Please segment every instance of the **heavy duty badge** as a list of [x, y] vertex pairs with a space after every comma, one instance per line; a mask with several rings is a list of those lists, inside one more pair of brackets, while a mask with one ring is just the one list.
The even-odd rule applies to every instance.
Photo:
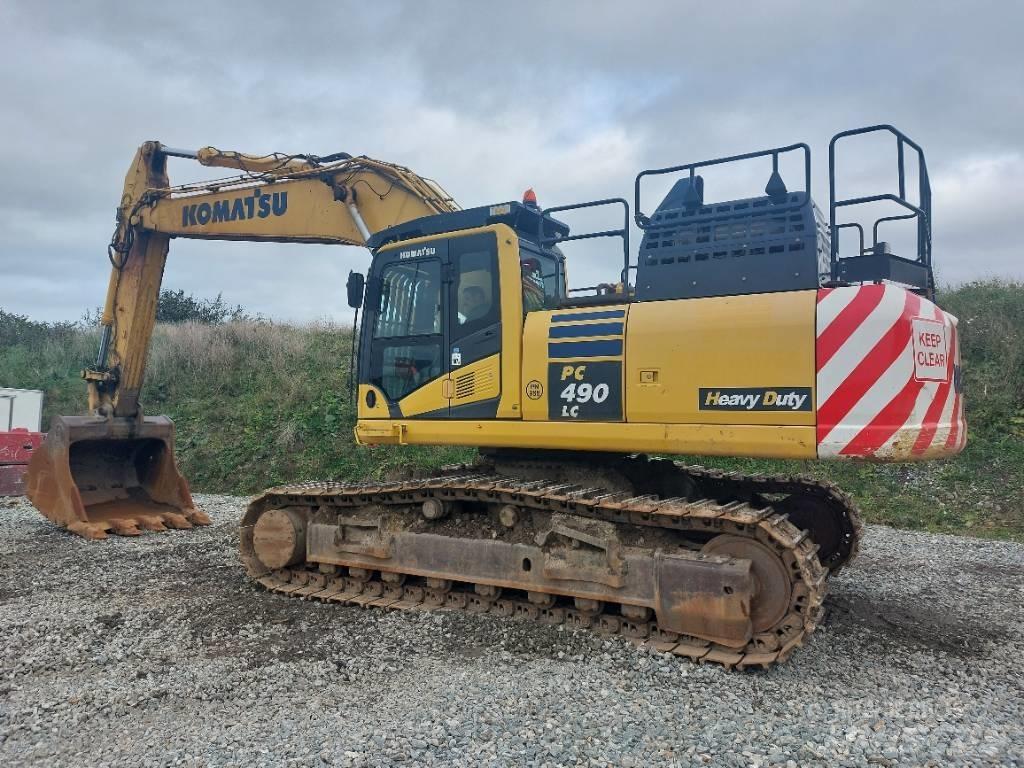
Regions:
[[699, 388], [699, 410], [758, 411], [812, 411], [811, 387], [776, 387], [774, 388]]

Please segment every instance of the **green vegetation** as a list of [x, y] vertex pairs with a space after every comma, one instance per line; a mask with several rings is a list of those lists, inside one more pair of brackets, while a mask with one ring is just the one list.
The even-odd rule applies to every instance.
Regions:
[[217, 324], [229, 321], [242, 321], [251, 319], [244, 312], [241, 306], [230, 307], [224, 301], [220, 293], [213, 300], [197, 299], [181, 290], [162, 289], [158, 301], [156, 319], [158, 323], [173, 323], [194, 322], [210, 324]]
[[[472, 459], [472, 450], [443, 448], [360, 448], [353, 444], [354, 405], [349, 393], [350, 330], [329, 325], [295, 327], [245, 319], [242, 310], [173, 293], [178, 307], [196, 309], [189, 321], [157, 326], [143, 399], [148, 413], [166, 413], [177, 422], [179, 463], [197, 491], [251, 493], [275, 484], [312, 479], [350, 480], [390, 475], [409, 467], [425, 468]], [[944, 292], [939, 304], [960, 318], [970, 437], [966, 451], [954, 460], [904, 465], [873, 465], [848, 462], [807, 462], [689, 459], [695, 462], [754, 471], [803, 473], [832, 480], [856, 497], [868, 520], [903, 527], [1024, 540], [1024, 283], [979, 282]], [[78, 372], [94, 358], [99, 335], [79, 324], [45, 324], [0, 311], [0, 385], [46, 390], [46, 419], [57, 413], [79, 413], [84, 408], [84, 388]]]

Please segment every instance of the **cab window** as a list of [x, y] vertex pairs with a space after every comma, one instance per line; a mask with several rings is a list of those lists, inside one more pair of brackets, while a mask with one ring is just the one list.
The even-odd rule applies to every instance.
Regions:
[[416, 389], [442, 375], [441, 343], [401, 343], [386, 345], [381, 351], [380, 376], [370, 382], [380, 387], [391, 400], [398, 401]]
[[531, 251], [523, 250], [520, 261], [523, 293], [524, 312], [547, 308], [553, 308], [564, 294], [558, 262], [554, 258]]
[[463, 337], [499, 322], [499, 304], [496, 255], [493, 250], [489, 248], [485, 250], [468, 250], [454, 253], [455, 269], [455, 282], [454, 286], [456, 311], [455, 323], [452, 329], [453, 340]]
[[422, 385], [442, 375], [441, 263], [435, 260], [401, 262], [386, 267], [381, 275], [381, 299], [374, 329], [375, 342], [373, 350], [375, 376], [370, 382], [382, 389], [389, 398], [397, 401]]
[[381, 278], [381, 301], [375, 328], [375, 338], [398, 337], [441, 333], [441, 269], [439, 260], [400, 263], [389, 266], [383, 272]]

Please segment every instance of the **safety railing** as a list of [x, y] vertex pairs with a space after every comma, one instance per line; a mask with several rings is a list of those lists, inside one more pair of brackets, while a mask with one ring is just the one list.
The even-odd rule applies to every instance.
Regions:
[[[778, 211], [810, 205], [811, 195], [811, 171], [810, 148], [805, 142], [792, 145], [669, 167], [641, 171], [636, 177], [634, 187], [634, 215], [637, 226], [646, 231], [658, 225], [653, 219], [642, 212], [642, 181], [648, 177], [689, 172], [690, 185], [687, 192], [689, 198], [683, 201], [686, 207], [697, 213], [706, 213], [715, 218], [728, 218], [739, 214], [732, 211], [722, 212], [715, 211], [715, 204], [705, 204], [700, 193], [696, 173], [698, 169], [755, 159], [761, 157], [772, 157], [772, 171], [764, 192], [768, 197], [780, 199]], [[802, 150], [804, 162], [804, 194], [794, 202], [779, 172], [779, 157], [785, 154]]]
[[[831, 140], [829, 146], [829, 171], [831, 254], [831, 279], [836, 282], [892, 279], [925, 290], [930, 294], [934, 289], [931, 246], [931, 190], [925, 157], [921, 147], [892, 125], [882, 124], [839, 132]], [[897, 153], [898, 191], [837, 200], [837, 179], [836, 166], [837, 146], [842, 139], [879, 132], [892, 134], [896, 138]], [[916, 255], [912, 258], [897, 256], [890, 253], [878, 238], [879, 226], [884, 223], [903, 220], [916, 220]], [[838, 210], [887, 201], [905, 209], [906, 213], [879, 217], [872, 222], [872, 244], [866, 248], [864, 226], [854, 222], [837, 223]], [[859, 233], [859, 249], [855, 256], [841, 256], [839, 232], [845, 228], [856, 228]], [[909, 201], [907, 192], [908, 186], [906, 159], [908, 149], [917, 155], [917, 205]]]
[[[539, 225], [538, 240], [543, 247], [575, 241], [599, 238], [620, 237], [623, 243], [623, 268], [620, 274], [623, 291], [628, 293], [629, 277], [630, 271], [635, 269], [635, 265], [630, 265], [629, 232], [630, 219], [628, 201], [622, 198], [608, 198], [598, 200], [552, 207], [543, 210]], [[543, 230], [544, 220], [554, 213], [606, 206], [621, 205], [624, 211], [623, 226], [619, 229], [613, 229], [569, 235], [546, 236]], [[597, 285], [568, 290], [572, 293], [580, 293], [590, 291], [600, 292], [605, 286]]]

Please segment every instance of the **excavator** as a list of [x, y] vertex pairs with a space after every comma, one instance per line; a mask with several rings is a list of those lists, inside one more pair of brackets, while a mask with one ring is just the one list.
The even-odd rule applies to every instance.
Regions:
[[[424, 476], [357, 482], [307, 482], [269, 489], [253, 498], [240, 524], [240, 559], [253, 582], [285, 596], [388, 609], [453, 609], [510, 616], [625, 636], [660, 651], [732, 668], [767, 667], [788, 658], [821, 621], [828, 579], [856, 556], [862, 529], [858, 513], [846, 494], [825, 481], [707, 469], [666, 457], [702, 456], [898, 462], [953, 457], [967, 441], [956, 318], [935, 305], [931, 250], [931, 192], [922, 148], [893, 126], [881, 125], [841, 132], [829, 142], [829, 220], [811, 198], [811, 150], [805, 143], [639, 172], [631, 201], [613, 198], [540, 209], [532, 190], [519, 200], [461, 210], [440, 186], [401, 166], [360, 156], [248, 155], [209, 148], [189, 152], [149, 141], [139, 149], [127, 177], [108, 254], [112, 266], [96, 364], [82, 373], [88, 387], [88, 415], [58, 417], [28, 470], [28, 496], [47, 518], [88, 538], [208, 524], [176, 465], [172, 421], [143, 414], [140, 393], [164, 265], [171, 238], [323, 243], [364, 246], [373, 256], [367, 272], [349, 274], [347, 303], [363, 316], [354, 337], [355, 441], [362, 445], [458, 445], [478, 448], [479, 460]], [[844, 198], [837, 196], [837, 155], [857, 138], [881, 133], [896, 144], [898, 191]], [[622, 239], [623, 266], [606, 284], [570, 289], [566, 269], [568, 243], [598, 238]], [[717, 202], [705, 198], [705, 176], [733, 163], [770, 166], [763, 194]], [[227, 179], [170, 187], [166, 169], [168, 157], [241, 172]], [[574, 233], [562, 218], [583, 208], [622, 211], [622, 226]], [[882, 225], [908, 233], [904, 256], [879, 236]], [[802, 189], [790, 190], [779, 163], [803, 167]], [[652, 212], [643, 200], [653, 183], [669, 190]], [[629, 245], [633, 224], [643, 235], [635, 255]], [[892, 213], [863, 222], [879, 206]]]

